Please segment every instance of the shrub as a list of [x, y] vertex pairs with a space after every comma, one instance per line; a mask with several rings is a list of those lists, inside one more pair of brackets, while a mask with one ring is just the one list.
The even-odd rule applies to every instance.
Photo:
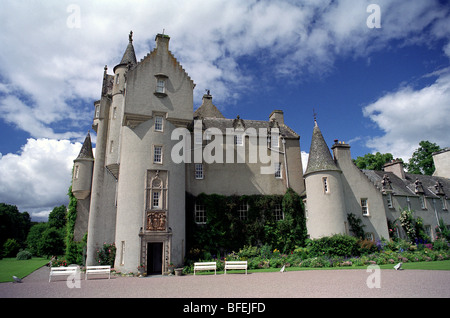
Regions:
[[51, 264], [52, 267], [66, 267], [68, 265], [66, 260], [63, 259], [59, 260], [57, 258], [53, 258], [55, 259], [52, 259]]
[[358, 254], [361, 255], [371, 254], [378, 251], [378, 246], [377, 246], [375, 241], [366, 239], [362, 240], [360, 240], [356, 243], [358, 243]]
[[97, 251], [96, 261], [98, 265], [111, 265], [112, 268], [114, 265], [116, 250], [115, 244], [114, 243], [108, 244], [109, 243], [104, 243], [102, 248], [98, 250]]
[[20, 248], [20, 244], [14, 239], [13, 238], [9, 238], [3, 245], [3, 256], [6, 257], [12, 257], [18, 253]]
[[241, 258], [245, 258], [247, 259], [261, 255], [260, 254], [260, 248], [259, 248], [255, 246], [245, 246], [239, 250], [238, 254]]
[[18, 260], [27, 260], [32, 258], [32, 254], [28, 251], [26, 250], [22, 250], [20, 252], [19, 250], [19, 254], [18, 252], [16, 258]]
[[354, 237], [340, 234], [335, 235], [321, 238], [310, 241], [310, 252], [312, 256], [326, 256], [330, 257], [335, 256], [350, 256], [358, 254], [358, 239]]
[[436, 239], [433, 243], [433, 249], [436, 250], [445, 250], [449, 249], [449, 247], [447, 241], [444, 239]]

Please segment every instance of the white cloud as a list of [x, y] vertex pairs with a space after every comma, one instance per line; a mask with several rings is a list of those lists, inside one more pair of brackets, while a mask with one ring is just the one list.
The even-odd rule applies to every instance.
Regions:
[[363, 108], [363, 114], [374, 122], [380, 129], [384, 131], [384, 135], [372, 138], [366, 144], [369, 148], [382, 153], [392, 153], [394, 157], [399, 157], [407, 161], [418, 146], [420, 141], [425, 140], [435, 143], [442, 147], [448, 147], [450, 144], [450, 124], [449, 120], [450, 116], [450, 72], [447, 68], [447, 73], [440, 73], [438, 78], [432, 85], [416, 90], [409, 86], [400, 89], [394, 92], [388, 93], [380, 98], [375, 102]]
[[[427, 32], [421, 32], [431, 23], [444, 26], [446, 11], [431, 1], [406, 2], [378, 1], [382, 11], [382, 32], [367, 28], [366, 21], [368, 14], [366, 8], [370, 1], [304, 1], [300, 3], [289, 1], [199, 1], [171, 2], [154, 0], [145, 2], [125, 1], [107, 3], [78, 0], [74, 5], [79, 9], [80, 28], [72, 26], [73, 11], [67, 11], [72, 3], [57, 1], [33, 2], [3, 1], [0, 16], [0, 28], [7, 31], [0, 34], [2, 49], [0, 53], [0, 92], [8, 91], [9, 100], [0, 101], [0, 116], [8, 122], [28, 132], [35, 138], [51, 138], [80, 137], [79, 126], [92, 118], [92, 101], [99, 98], [103, 66], [107, 63], [110, 71], [119, 61], [126, 46], [130, 29], [134, 31], [134, 42], [138, 60], [144, 57], [154, 46], [154, 35], [163, 30], [172, 37], [171, 49], [197, 84], [194, 102], [199, 104], [205, 89], [210, 89], [219, 105], [226, 101], [232, 103], [239, 99], [240, 95], [248, 92], [259, 78], [260, 74], [253, 74], [237, 63], [240, 58], [252, 56], [271, 73], [290, 79], [299, 80], [306, 74], [324, 75], [331, 71], [336, 56], [348, 54], [364, 55], [372, 50], [384, 47], [393, 39], [405, 39], [410, 42], [427, 41], [436, 37], [448, 36], [442, 29], [432, 28]], [[66, 129], [74, 132], [68, 135], [58, 135], [53, 126], [61, 124], [69, 120], [72, 125]], [[10, 106], [14, 98], [21, 108], [17, 112]], [[72, 100], [87, 102], [73, 105]], [[36, 122], [29, 126], [31, 120]]]
[[309, 156], [309, 153], [302, 151], [301, 152], [301, 157], [303, 172], [307, 171], [306, 170]]
[[68, 204], [68, 198], [67, 193], [71, 180], [71, 173], [73, 165], [73, 161], [77, 156], [81, 148], [81, 143], [71, 143], [67, 140], [35, 139], [30, 138], [24, 146], [19, 154], [7, 154], [0, 157], [0, 202], [17, 205], [21, 212], [28, 211], [34, 219], [41, 216], [43, 211], [45, 216], [56, 206]]
[[[77, 145], [66, 141], [47, 140], [42, 138], [80, 140], [85, 136], [85, 125], [91, 123], [93, 112], [92, 101], [99, 99], [104, 65], [108, 65], [109, 73], [120, 60], [127, 44], [129, 31], [134, 30], [134, 44], [138, 61], [153, 49], [155, 35], [163, 30], [171, 37], [170, 48], [197, 85], [194, 94], [194, 104], [198, 106], [205, 89], [211, 89], [216, 105], [223, 108], [225, 103], [234, 103], [256, 86], [270, 85], [260, 74], [252, 71], [242, 60], [259, 65], [269, 74], [296, 83], [309, 75], [325, 76], [332, 70], [336, 58], [342, 56], [368, 56], [370, 52], [390, 46], [391, 40], [402, 40], [404, 45], [411, 43], [428, 43], [436, 39], [449, 38], [448, 10], [431, 1], [377, 1], [381, 8], [382, 30], [369, 29], [366, 25], [367, 13], [366, 8], [372, 1], [280, 1], [200, 0], [178, 1], [109, 1], [107, 5], [103, 2], [82, 0], [73, 2], [51, 1], [10, 1], [3, 1], [0, 13], [0, 40], [0, 119], [32, 136], [19, 155], [5, 154], [0, 157], [0, 201], [5, 198], [26, 209], [38, 207], [48, 212], [64, 198], [70, 178], [67, 174], [77, 153], [73, 148]], [[439, 111], [448, 111], [447, 77], [441, 77], [434, 85], [417, 91], [408, 87], [385, 96], [366, 108], [366, 115], [376, 122], [387, 135], [372, 140], [371, 147], [406, 153], [412, 139], [407, 128], [391, 127], [415, 111], [410, 108], [405, 112], [407, 101], [417, 103], [417, 110], [428, 102]], [[68, 23], [73, 12], [66, 11], [72, 3], [79, 7], [80, 29]], [[424, 127], [423, 123], [416, 124], [428, 132], [435, 130], [442, 131], [442, 116], [437, 118], [437, 128]], [[393, 145], [394, 134], [397, 140], [404, 138], [408, 147], [399, 142]], [[398, 111], [392, 111], [390, 103], [397, 103]], [[58, 152], [57, 145], [64, 145], [66, 151]], [[450, 57], [450, 46], [446, 45], [444, 52]], [[441, 92], [439, 101], [430, 97]], [[397, 122], [390, 122], [387, 114], [396, 118]]]

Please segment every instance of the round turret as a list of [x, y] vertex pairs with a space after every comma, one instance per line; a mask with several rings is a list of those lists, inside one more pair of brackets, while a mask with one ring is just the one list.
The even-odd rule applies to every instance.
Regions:
[[73, 175], [72, 184], [72, 192], [75, 197], [80, 200], [86, 199], [90, 194], [91, 190], [92, 178], [94, 159], [92, 151], [92, 146], [91, 141], [90, 134], [88, 133], [78, 156], [74, 161]]
[[308, 162], [307, 168], [305, 172], [305, 183], [307, 194], [307, 200], [308, 218], [307, 223], [308, 233], [311, 238], [318, 238], [335, 234], [343, 234], [346, 232], [345, 227], [346, 218], [344, 197], [341, 176], [342, 173], [335, 163], [325, 142], [317, 123], [315, 123]]

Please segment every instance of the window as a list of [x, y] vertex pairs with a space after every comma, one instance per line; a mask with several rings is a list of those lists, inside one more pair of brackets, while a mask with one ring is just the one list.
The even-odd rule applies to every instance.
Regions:
[[388, 193], [386, 199], [387, 197], [387, 204], [389, 208], [393, 208], [392, 194], [390, 193]]
[[152, 198], [152, 208], [155, 209], [159, 209], [161, 208], [160, 203], [160, 195], [161, 195], [160, 191], [153, 191]]
[[424, 228], [426, 235], [432, 239], [433, 239], [431, 227], [431, 225], [424, 225]]
[[426, 200], [424, 195], [420, 195], [419, 198], [421, 204], [421, 208], [424, 210], [427, 209], [426, 204]]
[[441, 197], [442, 209], [442, 210], [446, 210], [448, 209], [447, 206], [446, 198], [443, 196]]
[[235, 145], [241, 145], [242, 147], [243, 143], [243, 134], [239, 133], [237, 133], [236, 135], [235, 133], [234, 140]]
[[158, 78], [157, 81], [156, 93], [160, 93], [164, 94], [165, 92], [165, 80], [160, 78]]
[[368, 200], [365, 198], [364, 198], [360, 200], [361, 204], [362, 214], [363, 216], [367, 216], [369, 215]]
[[322, 179], [323, 183], [323, 189], [324, 193], [329, 193], [329, 190], [327, 177], [323, 177]]
[[114, 107], [113, 110], [113, 114], [112, 118], [115, 119], [117, 118], [117, 107]]
[[79, 167], [77, 164], [74, 169], [74, 179], [77, 179], [79, 174]]
[[119, 84], [119, 78], [120, 74], [117, 74], [116, 77], [116, 84]]
[[125, 241], [121, 241], [121, 247], [120, 260], [120, 264], [123, 265], [124, 265], [124, 261], [125, 247]]
[[113, 153], [114, 148], [113, 150], [114, 142], [112, 139], [110, 142], [110, 153]]
[[196, 202], [195, 207], [195, 216], [194, 214], [195, 219], [195, 223], [200, 224], [206, 224], [206, 214], [204, 205], [198, 204]]
[[100, 116], [100, 105], [96, 105], [95, 108], [95, 118], [99, 118]]
[[274, 208], [274, 217], [276, 221], [282, 220], [284, 219], [282, 209], [281, 204], [276, 204]]
[[156, 163], [162, 163], [162, 146], [154, 146], [154, 158], [153, 162]]
[[163, 131], [163, 117], [161, 116], [155, 116], [155, 123], [154, 130], [157, 131]]
[[365, 235], [365, 239], [367, 240], [374, 241], [374, 237], [373, 233], [367, 232], [363, 235]]
[[276, 134], [274, 138], [272, 135], [271, 140], [271, 148], [278, 148], [279, 146], [279, 141], [278, 134]]
[[159, 170], [148, 170], [147, 173], [147, 178], [145, 192], [145, 208], [147, 212], [151, 212], [153, 210], [167, 210], [167, 196], [168, 192], [167, 185], [167, 171]]
[[203, 179], [204, 175], [203, 174], [203, 164], [197, 164], [199, 163], [195, 164], [195, 179]]
[[239, 215], [239, 219], [245, 221], [243, 220], [247, 220], [248, 215], [248, 211], [249, 207], [247, 203], [241, 203], [239, 206], [238, 211]]
[[203, 142], [203, 137], [201, 132], [194, 132], [194, 140], [195, 144], [202, 144]]
[[282, 178], [281, 171], [281, 163], [277, 162], [274, 163], [275, 167], [274, 166], [275, 170], [275, 178], [279, 178], [278, 179]]

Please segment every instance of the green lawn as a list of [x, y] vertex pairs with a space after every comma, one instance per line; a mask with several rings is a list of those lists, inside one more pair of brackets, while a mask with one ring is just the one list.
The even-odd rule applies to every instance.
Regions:
[[[417, 269], [426, 270], [450, 270], [450, 260], [445, 260], [443, 261], [417, 262], [413, 262], [403, 263], [402, 269], [407, 270], [413, 270]], [[286, 271], [294, 271], [317, 270], [337, 270], [344, 269], [342, 270], [359, 269], [367, 269], [367, 266], [349, 266], [347, 267], [326, 267], [322, 268], [300, 267], [292, 267], [286, 268]], [[248, 270], [248, 273], [267, 272], [276, 272], [280, 271], [280, 268], [269, 268], [263, 269]], [[381, 269], [390, 269], [394, 270], [394, 264], [387, 264], [385, 265], [379, 265]], [[214, 271], [197, 272], [196, 275], [205, 275], [214, 274]], [[234, 270], [229, 273], [244, 273], [245, 275], [245, 270]], [[217, 274], [223, 274], [223, 271], [217, 271]]]
[[9, 282], [13, 281], [12, 277], [13, 275], [22, 278], [49, 262], [49, 259], [43, 258], [34, 257], [29, 260], [17, 260], [14, 258], [5, 258], [0, 261], [0, 282]]

